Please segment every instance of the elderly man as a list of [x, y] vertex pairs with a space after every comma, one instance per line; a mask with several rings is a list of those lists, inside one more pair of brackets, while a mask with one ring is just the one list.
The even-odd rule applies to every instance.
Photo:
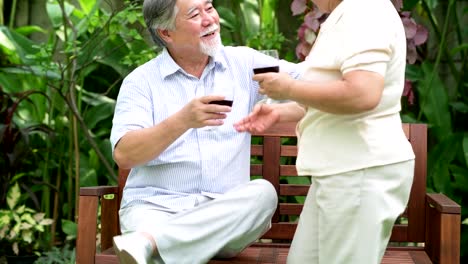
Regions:
[[[277, 204], [277, 195], [271, 184], [263, 179], [250, 181], [249, 174], [250, 146], [250, 134], [236, 132], [233, 123], [247, 115], [263, 96], [258, 93], [258, 83], [252, 80], [253, 68], [257, 65], [277, 64], [277, 60], [247, 47], [225, 47], [221, 44], [219, 16], [211, 0], [144, 0], [143, 11], [146, 23], [154, 41], [164, 47], [162, 53], [152, 60], [139, 67], [126, 77], [121, 87], [117, 101], [111, 134], [114, 161], [122, 168], [131, 168], [124, 190], [119, 214], [122, 235], [114, 237], [114, 248], [121, 263], [206, 263], [213, 257], [233, 257], [267, 231], [271, 225], [271, 219]], [[297, 65], [280, 60], [280, 68], [297, 78]], [[227, 99], [233, 102], [233, 106], [213, 103]]]

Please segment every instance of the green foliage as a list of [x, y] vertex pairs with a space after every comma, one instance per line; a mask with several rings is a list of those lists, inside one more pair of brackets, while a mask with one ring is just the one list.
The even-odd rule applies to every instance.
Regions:
[[0, 210], [0, 248], [4, 251], [3, 254], [28, 255], [34, 253], [39, 254], [37, 250], [41, 250], [41, 242], [39, 234], [45, 232], [45, 227], [52, 224], [54, 220], [46, 218], [44, 213], [39, 213], [23, 204], [19, 204], [21, 195], [19, 184], [16, 183], [9, 191], [7, 197], [7, 202], [8, 208], [5, 210]]
[[241, 0], [239, 1], [230, 1], [215, 3], [221, 19], [223, 43], [227, 45], [245, 45], [260, 50], [265, 50], [272, 49], [281, 50], [282, 45], [286, 40], [283, 34], [279, 31], [277, 13], [278, 0]]
[[61, 248], [55, 247], [54, 247], [49, 251], [43, 253], [43, 254], [39, 259], [33, 263], [38, 264], [75, 264], [76, 257], [76, 253], [75, 249], [71, 247], [67, 245]]
[[[428, 167], [428, 189], [433, 192], [439, 192], [444, 193], [462, 206], [462, 219], [468, 219], [468, 186], [468, 122], [468, 76], [465, 74], [468, 70], [467, 28], [463, 25], [467, 18], [467, 10], [466, 2], [454, 0], [445, 1], [435, 0], [404, 0], [404, 9], [414, 11], [418, 16], [420, 21], [430, 28], [430, 36], [427, 45], [418, 48], [418, 52], [422, 62], [407, 66], [406, 73], [408, 79], [412, 81], [416, 99], [414, 104], [405, 104], [402, 113], [402, 120], [409, 122], [423, 122], [429, 124]], [[462, 260], [468, 258], [468, 228], [462, 224], [461, 247]]]
[[[20, 104], [11, 99], [10, 104], [1, 108], [3, 112], [11, 113], [11, 105], [18, 105], [10, 123], [5, 123], [4, 119], [0, 120], [1, 134], [9, 124], [14, 124], [18, 135], [23, 135], [21, 129], [33, 126], [50, 128], [50, 133], [35, 133], [18, 139], [17, 149], [27, 141], [29, 150], [27, 158], [18, 159], [16, 168], [2, 166], [2, 176], [7, 175], [3, 194], [13, 183], [21, 178], [29, 183], [22, 187], [28, 189], [29, 197], [37, 207], [55, 220], [51, 228], [52, 233], [62, 228], [62, 232], [52, 235], [52, 240], [63, 236], [70, 240], [76, 239], [76, 231], [71, 223], [76, 213], [77, 192], [80, 186], [116, 184], [116, 170], [113, 164], [109, 137], [117, 88], [124, 77], [137, 66], [154, 57], [156, 50], [148, 44], [140, 5], [135, 1], [127, 1], [119, 7], [113, 6], [111, 2], [98, 0], [48, 0], [46, 4], [47, 15], [53, 28], [42, 28], [35, 26], [16, 28], [0, 26], [0, 86], [5, 97], [16, 99], [18, 94], [37, 93], [31, 96], [30, 104]], [[32, 33], [42, 34], [44, 41], [34, 41], [28, 36]]]
[[0, 85], [0, 119], [4, 121], [0, 125], [0, 167], [0, 204], [5, 204], [6, 195], [9, 188], [12, 184], [24, 175], [17, 172], [27, 169], [31, 169], [32, 164], [28, 161], [34, 158], [38, 150], [32, 142], [35, 136], [43, 136], [53, 133], [46, 125], [30, 121], [30, 116], [21, 109], [27, 106], [34, 106], [34, 100], [47, 98], [44, 94], [38, 91], [32, 90], [19, 93], [14, 93], [10, 94], [3, 91]]

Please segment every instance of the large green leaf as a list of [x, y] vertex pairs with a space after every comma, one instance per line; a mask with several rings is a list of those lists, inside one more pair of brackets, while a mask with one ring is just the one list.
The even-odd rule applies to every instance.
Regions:
[[33, 54], [37, 54], [38, 50], [34, 42], [30, 40], [23, 35], [11, 30], [4, 26], [0, 26], [0, 47], [9, 57], [12, 62], [16, 64], [27, 64], [32, 60], [27, 57]]
[[243, 14], [239, 14], [237, 15], [241, 15], [243, 27], [242, 28], [245, 38], [246, 39], [255, 35], [258, 33], [260, 25], [260, 19], [257, 1], [253, 0], [245, 0], [240, 4], [240, 8]]
[[428, 156], [428, 176], [430, 181], [432, 181], [433, 186], [436, 191], [446, 193], [450, 192], [450, 187], [451, 183], [449, 165], [454, 161], [457, 152], [455, 151], [459, 146], [462, 139], [461, 134], [451, 134], [447, 136], [442, 141], [433, 147]]
[[110, 103], [102, 103], [100, 104], [92, 107], [85, 113], [84, 118], [85, 122], [90, 130], [94, 128], [103, 120], [111, 117], [113, 114], [114, 105]]
[[446, 136], [451, 134], [452, 130], [452, 125], [448, 99], [447, 90], [444, 84], [441, 80], [437, 72], [434, 71], [433, 65], [425, 61], [422, 65], [423, 79], [419, 82], [418, 89], [421, 108], [431, 127], [437, 138], [442, 139]]
[[464, 193], [468, 194], [468, 168], [454, 165], [449, 167], [451, 168], [450, 169], [454, 178], [453, 187], [455, 189], [459, 190]]
[[239, 26], [236, 15], [229, 9], [223, 6], [217, 7], [217, 8], [220, 18], [220, 22], [223, 28], [223, 30], [226, 29], [231, 31], [235, 30]]
[[44, 29], [36, 25], [31, 25], [27, 26], [24, 26], [16, 28], [15, 31], [16, 32], [22, 35], [27, 36], [33, 33], [44, 33], [48, 32]]
[[[63, 25], [63, 16], [62, 11], [58, 2], [59, 1], [53, 0], [55, 1], [47, 1], [46, 8], [49, 18], [54, 28], [57, 29]], [[71, 14], [75, 8], [74, 6], [65, 1], [64, 3], [65, 13], [68, 18]]]
[[66, 219], [62, 219], [61, 221], [62, 225], [62, 229], [65, 234], [67, 235], [67, 239], [69, 239], [76, 238], [77, 232], [77, 224], [74, 222]]

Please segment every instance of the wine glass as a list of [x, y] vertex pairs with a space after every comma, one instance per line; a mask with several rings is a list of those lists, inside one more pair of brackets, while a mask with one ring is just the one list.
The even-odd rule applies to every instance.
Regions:
[[[279, 72], [279, 58], [278, 51], [276, 50], [270, 49], [272, 50], [260, 50], [258, 51], [273, 58], [274, 60], [269, 61], [255, 62], [255, 65], [253, 70], [254, 74], [257, 74], [269, 72]], [[266, 97], [266, 101], [264, 102], [267, 104], [276, 103], [279, 101]]]
[[[207, 91], [207, 94], [222, 95], [225, 97], [223, 100], [217, 100], [209, 102], [209, 104], [213, 104], [229, 106], [232, 107], [234, 102], [234, 86], [231, 84], [232, 80], [224, 79], [216, 81], [215, 82], [216, 77], [213, 77], [213, 81], [211, 85], [211, 87], [209, 91]], [[210, 131], [214, 131], [219, 126], [206, 126], [203, 130]]]

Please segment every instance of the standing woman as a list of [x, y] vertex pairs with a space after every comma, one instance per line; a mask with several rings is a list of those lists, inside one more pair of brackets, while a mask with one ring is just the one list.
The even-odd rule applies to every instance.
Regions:
[[276, 122], [299, 121], [297, 128], [299, 152], [296, 164], [299, 175], [311, 176], [312, 182], [287, 259], [289, 264], [340, 264], [344, 263], [375, 264], [380, 263], [388, 243], [395, 220], [404, 210], [408, 201], [414, 170], [414, 153], [403, 132], [400, 116], [400, 100], [404, 85], [406, 53], [406, 41], [404, 28], [397, 12], [390, 0], [313, 0], [320, 10], [330, 15], [322, 25], [319, 34], [309, 55], [306, 59], [304, 74], [300, 80], [295, 80], [284, 73], [268, 73], [255, 75], [253, 79], [260, 83], [260, 92], [274, 99], [295, 101], [290, 103], [270, 105], [257, 105], [251, 114], [234, 125], [238, 131], [257, 132], [265, 130]]

